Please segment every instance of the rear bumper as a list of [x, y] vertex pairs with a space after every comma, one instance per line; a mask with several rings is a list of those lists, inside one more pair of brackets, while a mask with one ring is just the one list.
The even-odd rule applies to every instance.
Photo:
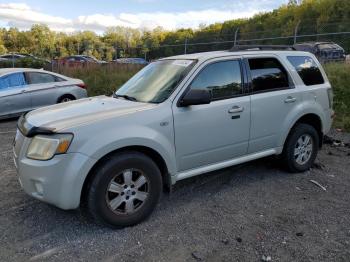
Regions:
[[334, 120], [335, 113], [333, 109], [328, 109], [326, 112], [326, 118], [323, 124], [323, 131], [322, 129], [323, 135], [326, 135], [331, 129], [333, 122], [333, 118]]
[[72, 92], [72, 93], [75, 97], [77, 99], [87, 98], [88, 97], [87, 92], [87, 90], [79, 87], [75, 88]]
[[42, 201], [56, 206], [65, 210], [78, 208], [80, 204], [80, 198], [84, 181], [93, 163], [89, 157], [79, 153], [71, 153], [67, 154], [59, 155], [48, 161], [39, 161], [26, 158], [19, 159], [15, 157], [15, 163], [19, 178], [20, 183], [25, 192], [31, 196]]

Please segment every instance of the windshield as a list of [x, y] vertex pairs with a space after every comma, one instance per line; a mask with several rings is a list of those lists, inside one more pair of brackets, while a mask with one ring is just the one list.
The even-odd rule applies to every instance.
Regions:
[[136, 101], [150, 103], [160, 103], [166, 100], [172, 93], [180, 82], [189, 71], [194, 64], [194, 60], [161, 60], [150, 64], [144, 68], [123, 85], [115, 94], [118, 98], [124, 96], [131, 97]]

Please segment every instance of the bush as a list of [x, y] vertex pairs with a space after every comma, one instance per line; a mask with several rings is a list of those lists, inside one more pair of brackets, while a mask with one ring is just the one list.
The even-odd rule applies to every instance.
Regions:
[[14, 61], [14, 63], [11, 61], [0, 61], [0, 68], [10, 68], [14, 67], [19, 68], [34, 68], [38, 69], [43, 68], [49, 63], [44, 60], [35, 59], [29, 58], [21, 58], [23, 59], [18, 59]]
[[103, 65], [96, 64], [92, 64], [74, 65], [75, 66], [67, 65], [55, 65], [54, 71], [67, 76], [81, 79], [87, 84], [88, 96], [106, 95], [110, 96], [121, 86], [144, 66], [132, 64], [114, 64], [112, 63]]
[[331, 64], [327, 64], [324, 66], [329, 79], [332, 85], [334, 94], [334, 109], [336, 113], [335, 121], [333, 125], [334, 127], [343, 129], [350, 132], [350, 64], [340, 63], [333, 63]]

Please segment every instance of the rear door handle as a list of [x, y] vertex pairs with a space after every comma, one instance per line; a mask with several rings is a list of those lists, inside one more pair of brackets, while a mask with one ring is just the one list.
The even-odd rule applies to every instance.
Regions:
[[296, 98], [294, 97], [289, 96], [283, 101], [286, 103], [294, 103], [296, 100]]
[[228, 112], [229, 114], [240, 113], [244, 111], [244, 107], [237, 106], [233, 106], [232, 108], [228, 110]]

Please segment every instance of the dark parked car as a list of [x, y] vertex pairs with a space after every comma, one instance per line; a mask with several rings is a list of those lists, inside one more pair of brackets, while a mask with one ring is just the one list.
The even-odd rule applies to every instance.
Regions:
[[306, 51], [314, 54], [319, 60], [321, 62], [345, 61], [346, 57], [345, 52], [343, 48], [337, 44], [332, 42], [308, 42], [306, 43], [294, 44], [294, 48], [299, 51]]
[[116, 63], [127, 64], [138, 64], [145, 65], [149, 63], [143, 58], [120, 58], [112, 61]]
[[0, 58], [0, 68], [15, 67], [23, 67], [44, 68], [46, 64], [47, 65], [50, 64], [50, 61], [46, 59], [40, 58], [30, 54], [18, 53], [12, 53], [14, 54], [9, 54], [1, 55]]
[[1, 55], [0, 58], [5, 59], [8, 61], [15, 61], [19, 59], [22, 59], [27, 58], [23, 55], [19, 54], [4, 54], [6, 55]]
[[71, 64], [79, 63], [77, 64], [86, 63], [90, 63], [103, 64], [107, 63], [107, 62], [100, 60], [99, 60], [92, 56], [84, 55], [74, 55], [63, 58], [59, 61], [64, 64], [66, 63]]
[[20, 53], [21, 54], [17, 54], [23, 56], [25, 58], [34, 60], [38, 61], [41, 61], [45, 63], [51, 63], [51, 61], [47, 59], [41, 58], [30, 54]]

